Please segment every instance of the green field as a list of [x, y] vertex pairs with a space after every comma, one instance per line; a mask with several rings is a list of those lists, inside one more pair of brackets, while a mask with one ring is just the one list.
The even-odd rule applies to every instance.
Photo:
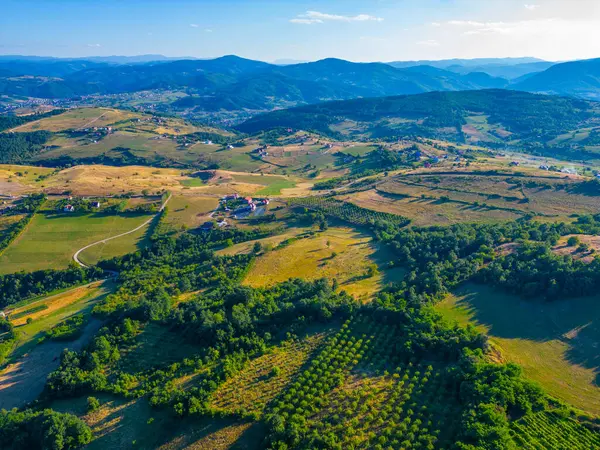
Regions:
[[551, 395], [566, 401], [579, 408], [594, 414], [600, 414], [600, 389], [599, 382], [600, 362], [598, 358], [597, 343], [600, 339], [600, 303], [598, 297], [563, 300], [547, 303], [535, 301], [526, 301], [514, 296], [504, 294], [486, 286], [468, 285], [435, 306], [444, 316], [463, 325], [473, 323], [489, 334], [492, 340], [501, 351], [503, 357], [522, 366], [526, 376], [540, 383]]
[[[15, 324], [18, 336], [16, 346], [12, 357], [18, 357], [28, 352], [43, 336], [45, 331], [50, 329], [66, 318], [81, 313], [88, 315], [94, 305], [114, 289], [114, 285], [109, 281], [92, 283], [90, 286], [77, 288], [39, 300], [22, 307], [13, 310], [10, 315], [11, 321]], [[25, 323], [28, 317], [34, 320], [30, 323]]]
[[[135, 228], [148, 219], [149, 215], [136, 215], [120, 216], [97, 214], [58, 214], [37, 214], [31, 221], [25, 230], [6, 250], [0, 257], [0, 273], [14, 273], [22, 270], [27, 271], [55, 268], [66, 268], [72, 260], [73, 254], [80, 248], [99, 240], [120, 234]], [[110, 245], [102, 253], [103, 258], [122, 254], [122, 249], [132, 250], [140, 239], [139, 235], [131, 234], [122, 239], [119, 246]]]
[[264, 185], [265, 187], [254, 193], [257, 195], [280, 195], [282, 189], [294, 188], [297, 184], [293, 181], [282, 177], [264, 175], [266, 176], [238, 175], [233, 175], [234, 181], [252, 184]]
[[166, 217], [166, 222], [176, 228], [180, 228], [183, 226], [190, 228], [198, 226], [209, 219], [207, 215], [219, 205], [219, 199], [216, 197], [194, 196], [181, 196], [175, 195], [170, 201], [168, 207], [168, 213]]
[[[387, 269], [384, 264], [388, 255], [386, 250], [378, 247], [369, 236], [348, 228], [332, 227], [326, 231], [318, 233], [311, 237], [300, 237], [289, 245], [266, 252], [257, 258], [244, 280], [244, 284], [255, 287], [268, 286], [293, 278], [316, 279], [324, 277], [338, 280], [339, 288], [364, 301], [368, 300], [372, 295], [387, 283], [400, 280], [404, 273], [399, 269]], [[368, 275], [369, 268], [379, 266], [372, 276]], [[271, 238], [267, 238], [266, 243], [275, 243]]]
[[103, 260], [135, 252], [145, 247], [149, 244], [149, 228], [146, 226], [131, 234], [124, 236], [90, 247], [79, 254], [80, 261], [87, 265], [94, 265]]
[[87, 127], [104, 127], [113, 123], [138, 116], [137, 114], [122, 110], [103, 108], [77, 108], [65, 112], [61, 114], [28, 123], [16, 128], [15, 131], [24, 132], [28, 131], [45, 130], [55, 132], [70, 129], [75, 129]]

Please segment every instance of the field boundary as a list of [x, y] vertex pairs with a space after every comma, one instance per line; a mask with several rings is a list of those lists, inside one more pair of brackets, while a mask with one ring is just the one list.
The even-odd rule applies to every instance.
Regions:
[[[87, 245], [79, 249], [73, 256], [73, 260], [79, 265], [84, 268], [88, 268], [89, 266], [80, 261], [79, 257], [80, 253], [89, 248], [102, 243], [105, 243], [111, 240], [134, 233], [135, 232], [150, 224], [154, 219], [157, 215], [154, 215], [140, 225], [133, 229], [124, 233], [119, 234], [114, 236], [103, 239]], [[172, 198], [172, 193], [169, 196], [161, 206], [158, 213], [162, 212], [171, 198]]]

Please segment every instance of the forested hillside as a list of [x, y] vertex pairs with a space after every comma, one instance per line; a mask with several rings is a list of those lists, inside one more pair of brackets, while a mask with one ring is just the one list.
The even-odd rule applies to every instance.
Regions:
[[461, 127], [466, 123], [469, 116], [486, 116], [487, 123], [500, 125], [507, 131], [521, 139], [547, 140], [578, 126], [597, 114], [594, 103], [559, 97], [545, 96], [506, 90], [483, 90], [458, 92], [435, 92], [411, 96], [359, 99], [300, 107], [259, 115], [238, 126], [239, 131], [254, 133], [281, 127], [289, 127], [316, 131], [337, 137], [344, 137], [337, 130], [336, 125], [354, 121], [355, 131], [371, 137], [413, 135], [434, 135], [441, 129], [450, 135], [455, 134], [454, 139], [461, 138]]

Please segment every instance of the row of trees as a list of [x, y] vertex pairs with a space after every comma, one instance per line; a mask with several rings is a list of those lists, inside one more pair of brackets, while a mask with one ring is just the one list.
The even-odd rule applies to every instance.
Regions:
[[14, 212], [22, 212], [28, 214], [20, 220], [6, 232], [5, 232], [0, 240], [0, 254], [4, 251], [13, 240], [22, 232], [33, 217], [35, 213], [43, 204], [46, 198], [44, 194], [34, 194], [21, 200], [14, 209]]

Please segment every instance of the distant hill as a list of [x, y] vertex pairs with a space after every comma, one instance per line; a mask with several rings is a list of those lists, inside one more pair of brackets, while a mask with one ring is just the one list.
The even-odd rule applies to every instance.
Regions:
[[521, 58], [487, 58], [465, 59], [454, 59], [434, 61], [429, 60], [415, 61], [400, 61], [387, 63], [395, 68], [406, 68], [418, 66], [430, 66], [461, 74], [467, 74], [475, 72], [480, 72], [485, 73], [493, 77], [503, 78], [509, 80], [513, 80], [528, 74], [543, 71], [556, 63], [529, 57]]
[[138, 57], [99, 57], [92, 60], [44, 58], [7, 56], [0, 57], [0, 94], [50, 98], [66, 98], [92, 94], [115, 94], [157, 89], [183, 90], [191, 96], [173, 103], [174, 108], [192, 108], [205, 111], [233, 110], [242, 109], [261, 111], [333, 100], [415, 94], [437, 91], [453, 91], [512, 88], [523, 91], [570, 96], [600, 100], [600, 60], [580, 61], [556, 64], [531, 58], [486, 58], [470, 60], [415, 61], [387, 63], [356, 63], [333, 58], [312, 62], [283, 65], [271, 64], [230, 55], [212, 59], [171, 60], [160, 55], [143, 55]]
[[480, 67], [484, 65], [494, 65], [503, 66], [524, 64], [531, 63], [544, 62], [543, 60], [531, 57], [518, 57], [516, 58], [485, 58], [463, 59], [430, 60], [404, 61], [400, 61], [388, 62], [388, 64], [394, 67], [401, 68], [424, 65], [428, 65], [434, 67], [447, 69], [452, 66], [475, 67]]
[[289, 128], [316, 131], [339, 139], [368, 138], [397, 138], [403, 136], [443, 136], [447, 139], [461, 141], [467, 140], [470, 123], [482, 123], [497, 130], [500, 136], [510, 136], [510, 140], [519, 139], [524, 140], [547, 141], [566, 131], [573, 129], [596, 114], [593, 103], [560, 97], [546, 96], [507, 90], [493, 89], [487, 90], [452, 92], [431, 92], [417, 95], [359, 99], [326, 103], [277, 111], [257, 116], [239, 125], [237, 130], [248, 133], [257, 133], [279, 128]]
[[563, 63], [555, 65], [540, 73], [534, 75], [514, 85], [515, 89], [523, 90], [548, 94], [566, 95], [595, 100], [600, 100], [600, 59], [595, 59]]
[[331, 100], [342, 100], [363, 97], [377, 97], [394, 95], [415, 94], [433, 91], [448, 91], [502, 87], [508, 84], [507, 80], [491, 77], [485, 74], [472, 74], [462, 75], [436, 68], [423, 66], [406, 69], [396, 69], [382, 63], [354, 63], [337, 59], [326, 59], [315, 62], [298, 64], [280, 67], [273, 66], [242, 76], [237, 82], [217, 89], [212, 93], [180, 99], [172, 105], [177, 108], [195, 107], [213, 111], [221, 109], [228, 110], [244, 108], [261, 110], [315, 103]]
[[332, 58], [314, 62], [281, 66], [232, 56], [225, 56], [220, 58], [205, 60], [154, 61], [146, 63], [115, 64], [104, 58], [100, 61], [37, 59], [20, 61], [0, 59], [0, 93], [37, 97], [60, 98], [91, 94], [111, 94], [163, 88], [185, 90], [195, 95], [177, 101], [173, 106], [177, 108], [192, 107], [210, 111], [241, 109], [263, 110], [332, 100], [420, 93], [438, 90], [459, 90], [504, 87], [508, 81], [480, 74], [461, 74], [425, 66], [398, 69], [382, 63], [354, 63]]
[[534, 62], [530, 63], [526, 63], [511, 65], [490, 64], [477, 66], [465, 66], [455, 65], [447, 67], [446, 70], [462, 74], [466, 74], [476, 72], [482, 72], [494, 77], [498, 77], [510, 80], [514, 80], [519, 78], [525, 76], [543, 71], [556, 64], [552, 62]]

